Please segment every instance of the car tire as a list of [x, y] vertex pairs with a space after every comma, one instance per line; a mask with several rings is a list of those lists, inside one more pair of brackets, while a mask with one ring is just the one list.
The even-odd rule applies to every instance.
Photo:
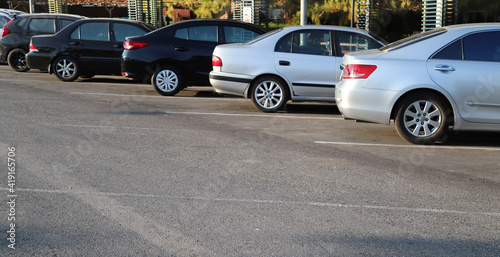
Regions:
[[14, 71], [19, 72], [25, 72], [31, 69], [27, 66], [26, 59], [26, 57], [27, 51], [21, 48], [16, 48], [9, 53], [7, 59], [8, 64]]
[[69, 82], [76, 80], [79, 77], [80, 73], [80, 68], [78, 64], [75, 59], [69, 56], [61, 56], [57, 58], [56, 58], [52, 66], [53, 73], [57, 76], [56, 77], [62, 81]]
[[451, 108], [443, 98], [435, 94], [427, 92], [419, 92], [405, 97], [399, 104], [397, 108], [397, 114], [395, 120], [395, 126], [398, 133], [402, 138], [411, 143], [416, 144], [431, 144], [444, 141], [452, 119], [452, 112]]
[[160, 95], [167, 96], [172, 96], [178, 93], [183, 87], [183, 81], [181, 76], [179, 72], [175, 67], [171, 66], [163, 66], [160, 68], [158, 68], [151, 78], [151, 82], [154, 88]]
[[286, 87], [286, 83], [282, 80], [273, 76], [265, 76], [260, 78], [253, 83], [250, 90], [252, 103], [258, 109], [263, 112], [276, 112], [284, 108], [285, 105], [289, 98], [288, 91]]

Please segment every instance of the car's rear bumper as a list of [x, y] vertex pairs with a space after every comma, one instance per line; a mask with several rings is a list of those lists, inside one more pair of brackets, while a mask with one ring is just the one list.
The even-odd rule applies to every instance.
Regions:
[[29, 68], [33, 69], [48, 70], [50, 66], [52, 61], [52, 57], [50, 54], [46, 54], [33, 52], [29, 52], [26, 56], [26, 62]]
[[233, 95], [246, 97], [247, 90], [249, 86], [253, 79], [254, 78], [247, 75], [237, 74], [231, 74], [219, 72], [212, 71], [209, 76], [210, 83], [215, 89], [217, 93]]
[[397, 97], [399, 92], [395, 91], [375, 89], [363, 87], [364, 79], [350, 79], [348, 80], [343, 80], [337, 84], [335, 93], [336, 99], [336, 104], [339, 110], [345, 118], [363, 121], [379, 123], [389, 124], [391, 119], [392, 105]]
[[136, 79], [142, 79], [151, 77], [153, 75], [154, 71], [151, 67], [150, 69], [150, 64], [146, 62], [136, 60], [127, 58], [128, 59], [123, 60], [122, 58], [121, 63], [121, 72], [123, 76]]

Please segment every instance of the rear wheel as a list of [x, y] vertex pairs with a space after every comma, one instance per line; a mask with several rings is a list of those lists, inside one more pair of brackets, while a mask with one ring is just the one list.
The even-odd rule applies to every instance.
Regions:
[[424, 93], [420, 92], [408, 96], [402, 100], [397, 109], [397, 115], [395, 121], [395, 126], [398, 133], [402, 138], [409, 142], [416, 144], [432, 144], [439, 141], [444, 141], [448, 129], [452, 118], [451, 115], [451, 109], [447, 103], [440, 97], [431, 93]]
[[252, 102], [256, 108], [264, 112], [275, 112], [282, 109], [285, 105], [289, 98], [287, 90], [285, 84], [282, 80], [272, 76], [265, 76], [255, 81], [252, 86], [251, 91], [251, 98]]
[[56, 77], [62, 81], [66, 81], [68, 82], [76, 80], [79, 76], [80, 72], [80, 70], [79, 66], [74, 58], [67, 56], [61, 56], [55, 59], [53, 66], [53, 72], [56, 76]]
[[183, 87], [183, 81], [179, 72], [175, 67], [171, 66], [164, 66], [156, 70], [151, 79], [151, 82], [155, 89], [158, 93], [164, 96], [172, 96], [178, 93]]
[[14, 70], [18, 72], [25, 72], [29, 70], [30, 69], [27, 65], [26, 60], [26, 55], [27, 51], [18, 47], [10, 52], [7, 58], [7, 61], [10, 67]]

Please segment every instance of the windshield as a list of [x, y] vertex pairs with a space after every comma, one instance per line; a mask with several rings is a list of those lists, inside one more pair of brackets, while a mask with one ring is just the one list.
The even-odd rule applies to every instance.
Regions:
[[414, 35], [394, 42], [383, 47], [379, 48], [379, 50], [384, 51], [390, 51], [398, 49], [412, 44], [418, 42], [428, 39], [446, 32], [447, 30], [444, 28], [438, 28], [433, 30]]
[[261, 40], [279, 32], [283, 30], [283, 28], [278, 28], [280, 29], [276, 29], [261, 35], [253, 39], [246, 42], [245, 45], [249, 45], [257, 42]]

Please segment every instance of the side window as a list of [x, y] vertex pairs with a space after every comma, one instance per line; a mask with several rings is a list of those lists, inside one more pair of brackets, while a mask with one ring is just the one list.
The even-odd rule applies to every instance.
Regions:
[[38, 32], [51, 33], [55, 33], [55, 19], [43, 18], [32, 18], [28, 26], [28, 30]]
[[259, 36], [259, 34], [248, 29], [240, 27], [230, 26], [224, 26], [224, 32], [225, 42], [228, 43], [241, 43], [246, 42], [258, 36]]
[[335, 33], [338, 52], [337, 55], [341, 57], [345, 54], [350, 52], [366, 50], [373, 49], [381, 47], [381, 45], [375, 41], [362, 35], [354, 33], [346, 32], [341, 32], [339, 31]]
[[88, 22], [90, 23], [85, 23], [81, 25], [80, 26], [80, 39], [83, 40], [109, 41], [109, 30], [108, 23], [106, 22]]
[[498, 32], [486, 32], [473, 34], [468, 36], [463, 39], [464, 55], [465, 60], [491, 61], [500, 61], [500, 31]]
[[0, 25], [3, 27], [9, 20], [8, 18], [4, 16], [0, 16]]
[[285, 52], [290, 53], [291, 51], [291, 47], [292, 43], [293, 33], [289, 33], [291, 34], [288, 34], [282, 38], [281, 38], [276, 47], [275, 51], [280, 52]]
[[188, 30], [187, 28], [184, 28], [176, 30], [175, 35], [174, 37], [176, 38], [183, 39], [187, 40], [188, 38]]
[[218, 35], [217, 32], [217, 26], [193, 26], [191, 27], [185, 28], [177, 30], [175, 34], [175, 38], [185, 39], [190, 40], [204, 41], [213, 42], [217, 42]]
[[70, 36], [71, 39], [80, 39], [80, 26], [75, 29], [73, 31]]
[[20, 20], [17, 24], [17, 26], [24, 29], [27, 21], [29, 19], [25, 18], [24, 19], [20, 19]]
[[125, 42], [125, 37], [132, 36], [136, 36], [145, 34], [147, 31], [144, 30], [139, 27], [133, 25], [120, 23], [113, 23], [113, 27], [115, 39], [115, 41], [121, 42]]
[[277, 51], [284, 52], [290, 52], [300, 54], [319, 55], [328, 56], [332, 55], [332, 51], [331, 44], [330, 35], [329, 31], [313, 30], [315, 31], [305, 31], [295, 32], [291, 34], [284, 37], [279, 43]]
[[62, 29], [74, 22], [75, 21], [71, 20], [62, 19], [60, 20], [61, 24], [61, 29]]
[[431, 58], [434, 59], [446, 59], [457, 60], [461, 60], [463, 59], [462, 52], [462, 40], [457, 40], [457, 41], [449, 45], [437, 53]]

